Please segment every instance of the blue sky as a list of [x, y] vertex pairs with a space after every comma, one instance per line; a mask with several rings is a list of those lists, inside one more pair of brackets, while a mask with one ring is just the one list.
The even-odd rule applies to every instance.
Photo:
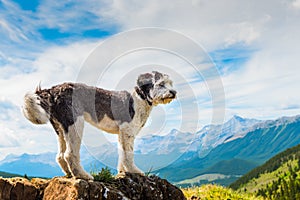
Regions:
[[[192, 0], [188, 1], [141, 1], [135, 0], [121, 1], [95, 0], [61, 1], [41, 0], [19, 1], [0, 0], [0, 135], [0, 159], [10, 153], [26, 153], [56, 151], [56, 140], [50, 125], [36, 126], [25, 120], [20, 111], [24, 94], [28, 91], [32, 91], [41, 80], [43, 88], [66, 81], [76, 81], [80, 75], [82, 67], [92, 53], [105, 41], [117, 37], [124, 32], [143, 27], [155, 27], [173, 31], [185, 36], [202, 47], [202, 52], [196, 52], [178, 41], [170, 43], [170, 48], [183, 52], [199, 60], [206, 56], [210, 57], [215, 66], [210, 65], [218, 71], [218, 77], [213, 77], [209, 82], [206, 77], [196, 73], [194, 68], [179, 57], [158, 50], [136, 51], [119, 58], [112, 64], [103, 79], [99, 80], [95, 85], [112, 89], [129, 89], [133, 86], [136, 74], [141, 71], [151, 69], [151, 65], [173, 75], [175, 84], [180, 95], [177, 101], [164, 107], [159, 107], [154, 110], [150, 121], [142, 134], [152, 133], [163, 134], [174, 128], [192, 132], [212, 122], [212, 112], [220, 113], [219, 123], [236, 114], [247, 118], [272, 119], [283, 116], [298, 115], [300, 110], [299, 80], [300, 68], [298, 59], [300, 51], [300, 29], [298, 20], [300, 16], [300, 0], [271, 0], [243, 2], [237, 0], [217, 1]], [[172, 41], [171, 36], [138, 35], [137, 41], [156, 36], [158, 41]], [[124, 41], [114, 46], [116, 49], [129, 44]], [[223, 102], [222, 106], [214, 106], [212, 101]], [[88, 127], [91, 135], [98, 130]], [[223, 85], [216, 84], [216, 79], [221, 80]], [[224, 92], [224, 100], [220, 96]], [[114, 50], [108, 49], [108, 53]], [[96, 60], [91, 62], [98, 64]]]

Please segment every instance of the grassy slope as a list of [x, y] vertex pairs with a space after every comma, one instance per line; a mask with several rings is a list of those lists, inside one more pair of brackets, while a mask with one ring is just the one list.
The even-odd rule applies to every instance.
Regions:
[[229, 186], [234, 189], [238, 192], [246, 192], [265, 197], [267, 199], [277, 200], [281, 199], [285, 200], [296, 199], [300, 199], [300, 144], [275, 156], [269, 160], [263, 165], [259, 167], [254, 169], [250, 172], [242, 177], [234, 183]]
[[[177, 185], [185, 187], [195, 186], [209, 183], [218, 184], [225, 186], [227, 186], [239, 178], [241, 174], [244, 174], [257, 166], [256, 164], [244, 160], [238, 159], [231, 159], [233, 160], [229, 160], [221, 161], [209, 168], [202, 174], [193, 178], [184, 180], [176, 183]], [[232, 172], [235, 172], [235, 175], [232, 175]]]
[[241, 187], [240, 187], [238, 191], [245, 191], [245, 190], [251, 193], [255, 193], [260, 189], [264, 189], [274, 181], [278, 180], [279, 177], [284, 178], [282, 179], [288, 180], [289, 176], [290, 176], [289, 169], [288, 165], [291, 165], [293, 168], [299, 165], [296, 163], [299, 161], [295, 160], [292, 160], [294, 161], [289, 161], [285, 163], [280, 167], [276, 170], [268, 173], [264, 173], [259, 176], [258, 178], [254, 178], [252, 179], [247, 183]]
[[269, 173], [276, 171], [276, 170], [281, 167], [285, 165], [284, 164], [289, 162], [300, 157], [300, 145], [296, 146], [288, 149], [280, 153], [273, 157], [264, 164], [252, 170], [248, 173], [243, 176], [235, 182], [230, 185], [231, 188], [236, 189], [237, 189], [248, 183], [253, 179], [255, 179], [259, 178], [262, 174]]
[[199, 187], [195, 187], [191, 188], [183, 189], [182, 190], [187, 199], [196, 199], [215, 200], [222, 200], [226, 199], [235, 200], [263, 200], [263, 198], [252, 196], [254, 195], [249, 194], [245, 194], [239, 193], [231, 189], [216, 185], [209, 184]]
[[9, 173], [0, 171], [0, 177], [6, 178], [17, 177], [23, 177], [21, 175], [17, 174]]

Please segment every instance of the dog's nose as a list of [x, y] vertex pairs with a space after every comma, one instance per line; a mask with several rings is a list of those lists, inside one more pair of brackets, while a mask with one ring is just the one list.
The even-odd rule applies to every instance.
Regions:
[[176, 96], [176, 93], [178, 93], [174, 90], [170, 90], [170, 94], [171, 93], [173, 98], [177, 97]]

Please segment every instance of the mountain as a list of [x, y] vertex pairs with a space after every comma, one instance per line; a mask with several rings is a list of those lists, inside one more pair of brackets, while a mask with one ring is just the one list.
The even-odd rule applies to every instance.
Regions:
[[8, 155], [5, 159], [0, 162], [0, 170], [3, 171], [20, 174], [23, 175], [25, 174], [29, 176], [48, 177], [63, 175], [60, 168], [58, 166], [55, 161], [55, 158], [56, 154], [54, 153], [42, 153], [44, 154], [33, 155], [27, 154], [23, 154], [19, 156], [15, 155]]
[[237, 138], [240, 138], [247, 134], [248, 130], [252, 128], [253, 126], [258, 124], [261, 122], [260, 120], [243, 118], [239, 116], [235, 115], [229, 120], [226, 123], [217, 125], [208, 125], [206, 126], [196, 133], [196, 137], [194, 141], [192, 142], [190, 146], [191, 146], [190, 151], [197, 151], [199, 157], [204, 157], [214, 148], [221, 144], [227, 140], [233, 140]]
[[[160, 176], [165, 177], [171, 181], [179, 183], [184, 180], [190, 179], [210, 173], [209, 170], [214, 167], [214, 173], [219, 174], [226, 175], [223, 181], [218, 179], [213, 181], [223, 184], [228, 184], [228, 177], [232, 181], [247, 172], [252, 168], [261, 164], [278, 153], [284, 150], [300, 143], [300, 116], [295, 117], [280, 119], [273, 121], [266, 121], [266, 123], [255, 124], [256, 128], [249, 128], [250, 131], [244, 134], [244, 137], [238, 137], [237, 139], [226, 141], [214, 148], [204, 157], [199, 156], [183, 162], [176, 162], [156, 172], [160, 174]], [[240, 171], [235, 168], [240, 165]], [[172, 175], [176, 173], [176, 177]], [[232, 166], [233, 163], [236, 166]], [[229, 169], [226, 171], [223, 169]]]
[[204, 127], [199, 131], [195, 133], [183, 132], [173, 129], [167, 134], [162, 136], [154, 135], [146, 136], [148, 137], [137, 138], [135, 146], [135, 159], [138, 166], [144, 170], [148, 170], [151, 165], [152, 170], [156, 171], [162, 168], [166, 167], [172, 163], [184, 162], [196, 157], [204, 157], [213, 149], [227, 140], [242, 137], [247, 133], [247, 130], [251, 129], [255, 125], [260, 123], [260, 120], [243, 118], [238, 116], [233, 116], [230, 120], [223, 124], [215, 125], [208, 125]]
[[252, 170], [230, 185], [231, 188], [236, 190], [243, 191], [247, 191], [263, 197], [269, 199], [300, 199], [300, 145], [296, 146], [288, 149], [278, 154], [270, 159], [262, 165]]
[[[189, 184], [194, 184], [194, 181], [207, 182], [216, 182], [226, 185], [230, 183], [282, 150], [300, 143], [299, 124], [300, 116], [290, 117], [286, 117], [275, 120], [262, 121], [254, 119], [247, 119], [237, 116], [233, 116], [230, 120], [223, 124], [206, 126], [196, 133], [182, 132], [174, 129], [165, 135], [153, 135], [137, 138], [135, 145], [135, 163], [145, 172], [150, 171], [170, 180], [177, 183], [185, 180]], [[61, 170], [55, 161], [56, 153], [51, 152], [37, 155], [31, 155], [27, 154], [19, 155], [10, 155], [0, 162], [0, 170], [4, 171], [32, 176], [52, 177], [62, 175]], [[100, 170], [103, 167], [108, 166], [115, 174], [118, 157], [118, 148], [116, 143], [110, 143], [108, 142], [96, 147], [81, 146], [81, 163], [88, 172]]]
[[[29, 154], [15, 155], [11, 154], [7, 156], [4, 160], [0, 161], [0, 170], [3, 171], [25, 175], [32, 177], [46, 177], [48, 178], [56, 176], [63, 176], [64, 174], [59, 166], [56, 162], [56, 153], [50, 152], [35, 155]], [[81, 153], [81, 158], [82, 156], [81, 162], [84, 168], [89, 172], [94, 171], [98, 171], [102, 168], [106, 167], [106, 165], [102, 163], [98, 158], [97, 160], [97, 155], [92, 155], [85, 149], [87, 148], [82, 148]], [[115, 169], [110, 169], [114, 174], [116, 171]]]

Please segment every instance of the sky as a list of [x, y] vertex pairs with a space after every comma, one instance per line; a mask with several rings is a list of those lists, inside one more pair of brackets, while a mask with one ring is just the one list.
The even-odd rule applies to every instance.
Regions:
[[[300, 68], [298, 60], [300, 53], [300, 0], [266, 0], [260, 1], [218, 0], [214, 1], [196, 0], [182, 1], [178, 0], [168, 1], [109, 0], [69, 1], [32, 0], [28, 1], [14, 0], [0, 0], [0, 160], [9, 154], [56, 152], [56, 138], [51, 125], [36, 126], [32, 124], [23, 117], [21, 109], [25, 92], [33, 91], [40, 81], [43, 89], [68, 81], [85, 83], [113, 90], [132, 90], [138, 74], [157, 70], [169, 74], [178, 93], [178, 97], [171, 104], [155, 107], [140, 137], [155, 134], [166, 134], [174, 128], [184, 132], [194, 133], [206, 124], [221, 123], [234, 115], [239, 115], [246, 118], [273, 119], [283, 116], [292, 116], [300, 113], [300, 97], [299, 88]], [[86, 125], [84, 142], [88, 145], [95, 146], [100, 145], [102, 136], [112, 139], [104, 133]]]

